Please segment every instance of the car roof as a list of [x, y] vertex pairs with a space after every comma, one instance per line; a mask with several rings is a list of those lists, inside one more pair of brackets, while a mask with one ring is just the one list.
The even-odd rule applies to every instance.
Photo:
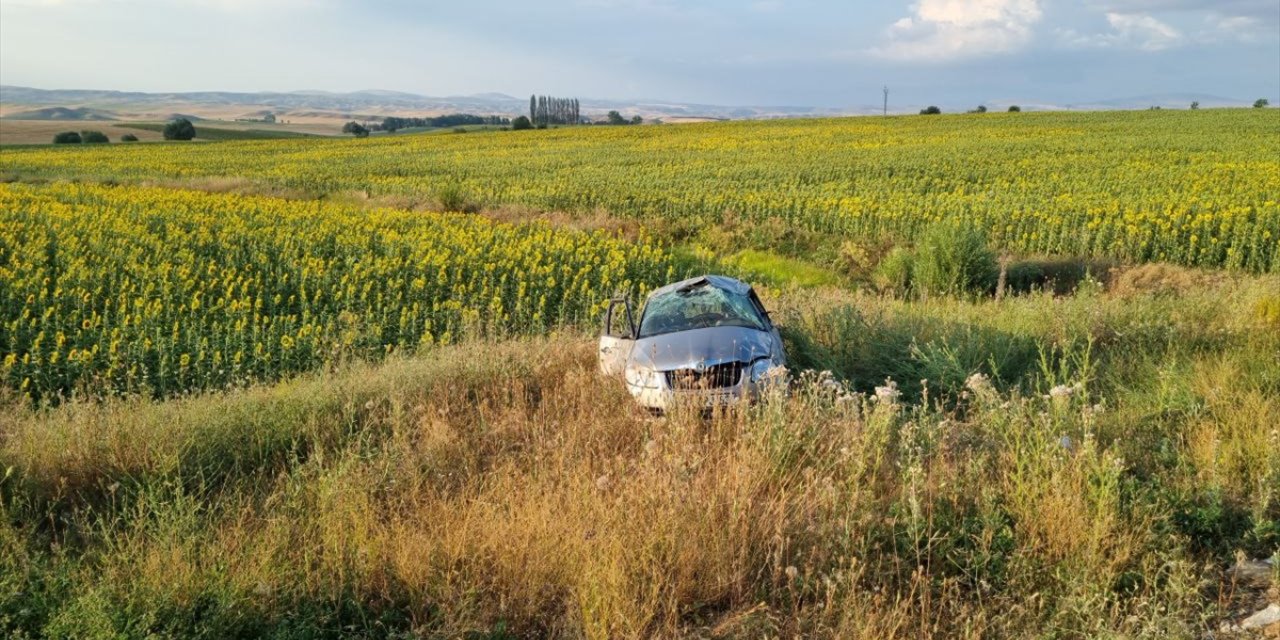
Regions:
[[740, 295], [747, 295], [751, 290], [750, 285], [730, 277], [719, 275], [701, 275], [664, 286], [653, 291], [649, 294], [648, 299], [675, 291], [709, 284], [714, 287]]

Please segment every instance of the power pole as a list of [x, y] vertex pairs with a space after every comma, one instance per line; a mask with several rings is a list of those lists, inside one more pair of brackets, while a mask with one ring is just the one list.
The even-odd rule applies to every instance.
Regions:
[[889, 89], [886, 85], [883, 89], [884, 97], [884, 109], [883, 113], [887, 118], [887, 108], [889, 93]]

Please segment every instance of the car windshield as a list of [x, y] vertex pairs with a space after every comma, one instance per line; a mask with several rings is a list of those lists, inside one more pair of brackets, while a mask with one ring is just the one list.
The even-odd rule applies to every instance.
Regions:
[[724, 326], [737, 326], [765, 330], [765, 324], [755, 306], [747, 296], [733, 293], [709, 284], [705, 283], [661, 294], [649, 300], [644, 310], [639, 331], [640, 338], [695, 329]]

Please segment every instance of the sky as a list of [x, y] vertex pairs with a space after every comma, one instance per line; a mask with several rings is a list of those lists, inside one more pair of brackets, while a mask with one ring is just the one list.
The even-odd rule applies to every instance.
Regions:
[[1263, 96], [1280, 105], [1280, 0], [551, 0], [420, 1], [400, 0], [0, 0], [0, 84], [56, 89], [109, 89], [135, 91], [261, 91], [386, 89], [435, 96], [499, 92], [519, 96], [535, 93], [603, 99], [642, 99], [724, 105], [845, 107], [879, 104], [884, 84], [898, 103], [970, 104], [985, 101], [1077, 103], [1144, 95], [1202, 93], [1250, 101]]

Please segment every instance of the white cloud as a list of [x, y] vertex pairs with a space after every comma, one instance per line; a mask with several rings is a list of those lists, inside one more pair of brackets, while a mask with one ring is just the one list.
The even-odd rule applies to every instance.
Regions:
[[1183, 37], [1179, 31], [1171, 26], [1149, 15], [1138, 15], [1115, 13], [1107, 13], [1107, 19], [1119, 40], [1123, 42], [1129, 42], [1141, 49], [1149, 51], [1156, 51], [1166, 49], [1179, 44]]
[[1082, 34], [1073, 30], [1059, 30], [1059, 36], [1069, 46], [1088, 48], [1127, 48], [1153, 52], [1166, 50], [1185, 43], [1186, 37], [1176, 28], [1150, 15], [1113, 12], [1107, 12], [1106, 18], [1111, 30], [1106, 32], [1093, 34]]
[[919, 0], [912, 8], [913, 15], [896, 21], [886, 31], [886, 42], [871, 50], [874, 54], [891, 59], [915, 61], [940, 61], [1002, 53], [1020, 49], [1032, 39], [1032, 28], [1042, 17], [1039, 0]]

